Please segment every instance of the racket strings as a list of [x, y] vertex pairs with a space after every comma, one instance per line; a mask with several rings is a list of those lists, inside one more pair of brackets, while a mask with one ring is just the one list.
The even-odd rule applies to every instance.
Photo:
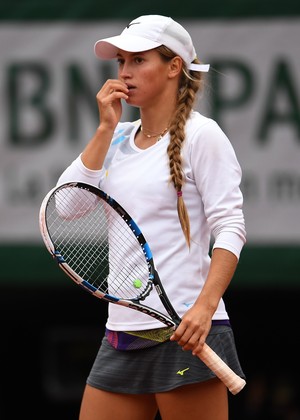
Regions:
[[[94, 224], [96, 224], [96, 219], [97, 213], [91, 212], [95, 206], [90, 204], [91, 197], [87, 197], [84, 190], [77, 191], [75, 196], [73, 189], [68, 189], [68, 201], [62, 195], [66, 193], [66, 189], [58, 192], [53, 203], [56, 206], [51, 208], [51, 217], [48, 217], [48, 228], [52, 233], [52, 239], [55, 243], [57, 249], [61, 252], [68, 263], [79, 276], [88, 275], [88, 277], [92, 277], [94, 270], [94, 265], [89, 265], [93, 258], [97, 262], [96, 242], [91, 241], [94, 231]], [[89, 223], [84, 224], [84, 231], [82, 223], [84, 214], [89, 214]], [[77, 257], [81, 254], [81, 258]], [[79, 238], [79, 231], [80, 233], [80, 241]]]
[[108, 204], [90, 191], [72, 187], [59, 190], [49, 201], [46, 212], [47, 225], [49, 234], [56, 250], [72, 270], [82, 279], [94, 286], [103, 294], [107, 294], [127, 299], [140, 298], [148, 287], [149, 283], [149, 268], [143, 250], [136, 237], [124, 219]]

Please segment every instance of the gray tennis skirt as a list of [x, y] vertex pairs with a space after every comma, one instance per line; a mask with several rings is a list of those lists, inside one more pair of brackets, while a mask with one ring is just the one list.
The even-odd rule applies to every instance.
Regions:
[[[118, 393], [136, 394], [155, 393], [168, 391], [183, 385], [197, 383], [208, 380], [215, 377], [214, 373], [197, 357], [192, 355], [191, 351], [185, 351], [175, 342], [167, 341], [151, 347], [143, 349], [126, 351], [122, 350], [116, 350], [104, 336], [101, 345], [87, 380], [87, 384], [96, 388]], [[245, 378], [237, 354], [233, 333], [230, 326], [222, 325], [212, 326], [206, 342], [240, 377]]]

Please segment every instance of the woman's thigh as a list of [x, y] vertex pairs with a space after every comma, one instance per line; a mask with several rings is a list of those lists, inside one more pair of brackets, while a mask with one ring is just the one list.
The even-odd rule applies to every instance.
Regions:
[[187, 385], [177, 388], [171, 391], [156, 394], [156, 399], [159, 409], [162, 420], [181, 420], [184, 418], [191, 420], [228, 420], [228, 391], [224, 384], [218, 379], [211, 379], [211, 380], [195, 384]]
[[153, 420], [157, 412], [157, 403], [153, 394], [131, 395], [133, 394], [119, 394], [97, 389], [90, 386], [86, 385], [82, 400], [79, 420]]

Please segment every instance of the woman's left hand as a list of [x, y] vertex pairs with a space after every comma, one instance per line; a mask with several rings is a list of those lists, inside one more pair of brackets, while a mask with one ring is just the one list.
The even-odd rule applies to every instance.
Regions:
[[175, 341], [181, 346], [183, 350], [191, 350], [194, 356], [200, 353], [205, 342], [211, 327], [211, 314], [207, 311], [200, 309], [194, 305], [185, 313], [180, 324], [175, 331], [169, 340]]

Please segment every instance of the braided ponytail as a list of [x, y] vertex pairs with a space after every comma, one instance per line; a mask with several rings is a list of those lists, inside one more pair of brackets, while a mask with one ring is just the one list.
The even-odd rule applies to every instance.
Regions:
[[[177, 208], [179, 220], [188, 246], [190, 247], [190, 224], [188, 212], [182, 194], [182, 188], [185, 181], [185, 177], [183, 172], [181, 150], [185, 137], [185, 128], [186, 122], [192, 110], [196, 98], [196, 94], [200, 87], [201, 83], [201, 72], [188, 71], [185, 65], [183, 65], [182, 74], [179, 84], [176, 107], [176, 110], [170, 123], [170, 127], [169, 131], [170, 137], [170, 142], [167, 151], [169, 159], [170, 175], [171, 182], [172, 182], [177, 193]], [[163, 46], [156, 48], [165, 60], [169, 60], [175, 56], [174, 52]], [[197, 58], [193, 63], [200, 63]]]

